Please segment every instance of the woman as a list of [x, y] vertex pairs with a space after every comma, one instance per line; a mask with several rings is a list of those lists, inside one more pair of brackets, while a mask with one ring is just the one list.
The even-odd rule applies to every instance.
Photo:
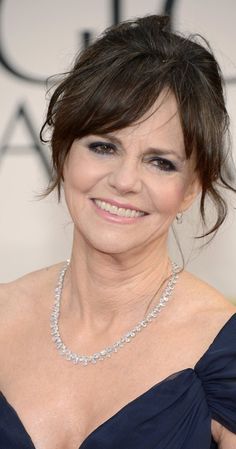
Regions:
[[236, 308], [211, 287], [183, 270], [179, 270], [169, 259], [167, 243], [168, 232], [176, 216], [178, 221], [199, 194], [201, 214], [205, 219], [205, 199], [210, 196], [216, 208], [216, 221], [205, 233], [210, 235], [218, 229], [226, 214], [226, 204], [220, 193], [220, 184], [230, 189], [230, 170], [225, 145], [228, 118], [224, 103], [219, 68], [211, 52], [193, 38], [185, 38], [169, 32], [167, 18], [151, 16], [124, 23], [110, 29], [78, 57], [73, 68], [53, 94], [49, 107], [46, 124], [53, 129], [51, 139], [54, 175], [50, 189], [58, 188], [59, 198], [62, 187], [74, 225], [74, 238], [70, 262], [64, 263], [29, 274], [10, 284], [1, 286], [1, 369], [0, 434], [1, 448], [72, 449], [214, 449], [236, 449]]

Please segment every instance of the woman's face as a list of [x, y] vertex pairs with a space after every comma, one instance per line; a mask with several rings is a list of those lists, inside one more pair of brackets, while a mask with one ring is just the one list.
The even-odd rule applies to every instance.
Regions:
[[113, 132], [108, 135], [89, 135], [81, 139], [74, 141], [64, 166], [64, 188], [66, 201], [75, 227], [75, 232], [93, 247], [100, 251], [113, 254], [142, 249], [148, 245], [166, 244], [167, 237], [170, 226], [178, 212], [185, 210], [189, 206], [197, 192], [198, 183], [193, 171], [193, 162], [186, 159], [185, 155], [183, 135], [174, 95], [170, 94], [166, 97], [162, 96], [156, 104], [158, 108], [152, 115], [141, 123]]

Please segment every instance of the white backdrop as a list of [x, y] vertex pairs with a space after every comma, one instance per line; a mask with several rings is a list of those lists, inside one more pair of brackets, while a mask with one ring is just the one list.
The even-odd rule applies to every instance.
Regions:
[[[1, 113], [0, 132], [0, 282], [6, 282], [27, 272], [67, 258], [70, 253], [72, 226], [64, 205], [57, 205], [55, 194], [42, 201], [37, 201], [37, 196], [47, 184], [47, 174], [43, 160], [43, 156], [49, 157], [49, 150], [46, 146], [38, 151], [36, 139], [46, 111], [45, 84], [39, 81], [51, 75], [64, 71], [69, 67], [76, 51], [84, 45], [84, 33], [89, 32], [92, 39], [114, 21], [114, 5], [119, 3], [121, 20], [144, 14], [163, 12], [166, 1], [156, 0], [125, 0], [118, 2], [110, 0], [27, 0], [0, 0], [0, 78], [1, 94], [0, 109]], [[199, 32], [209, 40], [222, 67], [227, 84], [227, 103], [232, 122], [231, 129], [234, 141], [236, 132], [236, 50], [235, 46], [236, 34], [235, 22], [236, 16], [236, 0], [174, 0], [172, 4], [172, 19], [174, 28], [186, 32]], [[236, 283], [235, 279], [236, 265], [236, 212], [232, 209], [228, 221], [211, 244], [200, 251], [195, 248], [191, 244], [196, 214], [193, 209], [185, 218], [184, 224], [178, 227], [179, 238], [185, 253], [188, 269], [211, 283], [230, 298], [236, 298]], [[236, 205], [236, 198], [231, 203]]]

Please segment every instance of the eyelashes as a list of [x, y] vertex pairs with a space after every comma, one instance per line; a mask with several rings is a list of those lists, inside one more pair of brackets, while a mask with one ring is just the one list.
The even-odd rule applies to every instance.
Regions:
[[153, 165], [161, 170], [170, 172], [177, 171], [177, 168], [172, 161], [169, 160], [162, 157], [156, 157], [149, 160]]
[[[116, 145], [113, 144], [109, 142], [93, 142], [89, 144], [88, 145], [88, 149], [93, 152], [99, 155], [104, 156], [114, 156], [118, 151]], [[145, 163], [149, 164], [155, 168], [166, 172], [173, 172], [177, 171], [177, 167], [173, 162], [168, 159], [158, 156], [152, 157], [154, 156], [151, 157], [147, 159], [146, 157]]]
[[90, 143], [88, 146], [89, 149], [94, 152], [103, 155], [107, 155], [112, 154], [116, 152], [116, 146], [110, 143], [100, 142], [93, 142], [95, 143]]

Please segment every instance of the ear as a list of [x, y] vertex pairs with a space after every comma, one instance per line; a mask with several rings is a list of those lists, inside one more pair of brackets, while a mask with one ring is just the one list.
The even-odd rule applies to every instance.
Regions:
[[181, 205], [180, 211], [183, 212], [187, 210], [193, 203], [196, 198], [201, 191], [201, 186], [199, 178], [197, 174], [195, 172], [192, 180], [188, 186], [185, 193], [184, 198]]

